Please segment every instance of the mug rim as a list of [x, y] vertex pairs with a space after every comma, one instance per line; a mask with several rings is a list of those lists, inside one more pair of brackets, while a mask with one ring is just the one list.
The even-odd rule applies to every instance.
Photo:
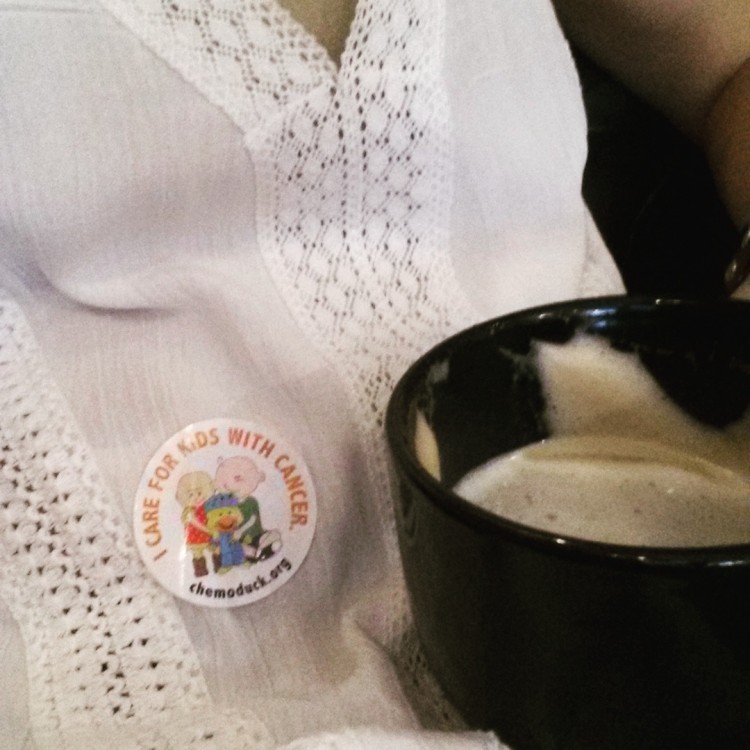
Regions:
[[673, 547], [623, 544], [598, 541], [537, 528], [511, 520], [480, 507], [456, 493], [434, 477], [419, 462], [407, 436], [406, 424], [410, 402], [409, 395], [422, 380], [433, 363], [447, 357], [454, 348], [493, 329], [510, 325], [522, 320], [541, 320], [545, 317], [558, 317], [562, 314], [594, 317], [610, 315], [623, 307], [653, 311], [660, 308], [683, 308], [697, 310], [743, 309], [750, 312], [750, 302], [732, 299], [714, 300], [699, 300], [664, 297], [609, 295], [568, 300], [530, 307], [486, 320], [451, 335], [426, 351], [412, 363], [399, 379], [388, 401], [385, 418], [385, 430], [396, 471], [404, 473], [421, 491], [428, 502], [489, 538], [502, 538], [555, 555], [601, 564], [667, 568], [675, 571], [699, 568], [750, 566], [750, 542], [727, 545]]

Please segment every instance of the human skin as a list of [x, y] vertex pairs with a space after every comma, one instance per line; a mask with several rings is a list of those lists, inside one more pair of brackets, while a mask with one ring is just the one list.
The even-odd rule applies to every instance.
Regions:
[[717, 177], [717, 183], [730, 214], [739, 228], [750, 221], [750, 59], [748, 59], [727, 84], [713, 106], [705, 126], [705, 146], [709, 160]]
[[714, 175], [717, 187], [738, 229], [750, 222], [750, 0], [553, 0], [561, 23], [569, 37], [595, 61], [664, 114], [703, 148]]
[[314, 36], [327, 51], [334, 62], [338, 65], [342, 53], [355, 11], [356, 0], [279, 0], [279, 4], [288, 10], [293, 17]]

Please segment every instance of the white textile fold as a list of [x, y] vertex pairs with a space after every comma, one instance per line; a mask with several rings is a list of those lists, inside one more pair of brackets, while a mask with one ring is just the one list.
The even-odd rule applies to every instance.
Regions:
[[[9, 747], [86, 746], [100, 734], [114, 747], [387, 747], [497, 747], [492, 736], [465, 731], [425, 664], [410, 619], [394, 535], [382, 423], [387, 396], [410, 360], [445, 336], [483, 318], [551, 300], [621, 290], [620, 281], [582, 202], [580, 184], [585, 154], [585, 120], [572, 58], [547, 0], [360, 1], [339, 70], [307, 33], [271, 0], [51, 0], [0, 0], [0, 284], [11, 296], [2, 296], [0, 395], [2, 453], [2, 634], [22, 647], [10, 655], [12, 678], [0, 680], [0, 718]], [[133, 499], [143, 467], [162, 442], [187, 424], [217, 416], [270, 422], [292, 439], [312, 473], [319, 501], [318, 528], [305, 564], [286, 585], [261, 602], [232, 611], [209, 610], [172, 599], [148, 577], [129, 538]]]

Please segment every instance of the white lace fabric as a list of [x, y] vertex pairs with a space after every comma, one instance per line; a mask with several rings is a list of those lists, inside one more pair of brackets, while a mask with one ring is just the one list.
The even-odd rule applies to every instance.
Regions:
[[[103, 0], [104, 4], [209, 98], [223, 108], [242, 129], [259, 178], [258, 215], [260, 248], [283, 298], [287, 301], [299, 326], [335, 366], [347, 387], [369, 463], [373, 501], [380, 511], [393, 566], [398, 564], [382, 427], [385, 405], [399, 375], [423, 350], [475, 319], [452, 274], [446, 239], [451, 177], [449, 114], [439, 74], [444, 37], [442, 4], [421, 0], [378, 2], [360, 0], [338, 73], [318, 44], [285, 13], [270, 2], [138, 1]], [[385, 639], [393, 643], [404, 636], [404, 596], [397, 596], [393, 621]]]
[[271, 188], [259, 196], [260, 238], [265, 260], [300, 325], [337, 366], [347, 387], [365, 443], [377, 504], [382, 510], [387, 539], [394, 540], [385, 467], [385, 442], [381, 427], [387, 399], [399, 375], [427, 347], [466, 324], [474, 317], [453, 277], [447, 247], [447, 220], [450, 202], [449, 117], [439, 78], [443, 24], [439, 5], [417, 2], [360, 3], [335, 88], [320, 89], [276, 122], [259, 144], [248, 135], [246, 142], [256, 164], [260, 183]]
[[[359, 3], [335, 85], [322, 86], [268, 127], [263, 139], [245, 136], [261, 184], [270, 188], [259, 195], [259, 237], [264, 259], [301, 328], [336, 367], [347, 390], [368, 463], [372, 501], [379, 510], [393, 570], [400, 571], [388, 475], [383, 419], [388, 396], [406, 367], [427, 348], [474, 318], [454, 278], [447, 249], [447, 218], [450, 202], [450, 137], [447, 104], [439, 79], [443, 34], [441, 6], [416, 0], [412, 2]], [[398, 591], [392, 592], [387, 611], [390, 617], [376, 637], [391, 651], [405, 676], [406, 689], [432, 722], [455, 728], [457, 719], [427, 671], [410, 620], [401, 578]]]
[[261, 722], [252, 716], [225, 716], [211, 703], [196, 657], [171, 597], [145, 575], [126, 524], [115, 512], [106, 489], [35, 344], [31, 332], [15, 303], [0, 296], [0, 526], [2, 532], [0, 592], [25, 636], [29, 677], [29, 713], [34, 740], [39, 748], [89, 748], [104, 740], [112, 748], [268, 748], [269, 736]]
[[223, 109], [245, 133], [270, 122], [294, 102], [319, 86], [333, 84], [336, 69], [324, 50], [273, 0], [102, 0], [102, 4], [149, 46], [194, 85], [212, 102]]
[[[383, 431], [384, 408], [397, 379], [420, 352], [479, 318], [455, 277], [449, 246], [453, 167], [451, 118], [443, 75], [446, 5], [432, 0], [359, 0], [339, 71], [312, 37], [271, 0], [100, 0], [101, 4], [222, 111], [241, 129], [256, 176], [257, 244], [279, 294], [312, 347], [323, 354], [344, 386], [367, 465], [369, 496], [361, 501], [376, 506], [390, 559], [383, 577], [396, 582], [381, 598], [378, 615], [358, 626], [394, 656], [404, 687], [433, 725], [452, 728], [460, 723], [429, 674], [411, 624], [398, 558]], [[21, 626], [28, 649], [31, 723], [38, 745], [59, 747], [60, 738], [69, 738], [71, 747], [84, 747], [105, 728], [112, 747], [266, 747], [271, 738], [252, 713], [223, 715], [211, 703], [196, 655], [171, 598], [146, 576], [124, 521], [113, 515], [104, 485], [15, 305], [0, 297], [0, 432], [0, 512], [6, 540], [0, 553], [8, 575], [0, 576], [0, 591]], [[603, 291], [608, 275], [589, 254], [581, 290]]]
[[[399, 374], [421, 351], [470, 320], [466, 304], [452, 279], [445, 234], [449, 197], [448, 114], [438, 81], [443, 18], [431, 2], [360, 3], [342, 66], [338, 74], [318, 44], [272, 3], [138, 0], [105, 0], [105, 5], [235, 121], [243, 131], [259, 177], [258, 214], [260, 249], [299, 325], [336, 367], [347, 387], [369, 463], [373, 501], [379, 509], [393, 568], [398, 566], [382, 427], [385, 404]], [[24, 381], [21, 368], [7, 382], [9, 403], [23, 404], [12, 422], [16, 431], [5, 439], [10, 453], [28, 456], [28, 464], [3, 469], [26, 474], [14, 489], [24, 501], [7, 503], [11, 527], [20, 538], [12, 560], [29, 568], [5, 580], [24, 580], [36, 566], [42, 591], [5, 591], [29, 644], [31, 707], [35, 738], [51, 738], [80, 726], [95, 734], [99, 726], [143, 727], [148, 724], [177, 727], [178, 736], [218, 739], [221, 735], [209, 716], [190, 723], [166, 721], [163, 714], [176, 706], [194, 718], [207, 712], [208, 699], [197, 661], [169, 598], [144, 576], [125, 525], [106, 511], [106, 493], [41, 366], [33, 366], [37, 382]], [[428, 711], [456, 720], [427, 674], [410, 626], [402, 583], [389, 599], [389, 618], [377, 637], [396, 651]], [[5, 346], [31, 347], [25, 336], [16, 335], [21, 324], [7, 302]], [[238, 746], [262, 745], [267, 736], [250, 720], [252, 730]], [[7, 359], [22, 363], [36, 352], [8, 353]], [[38, 598], [48, 607], [32, 606]]]

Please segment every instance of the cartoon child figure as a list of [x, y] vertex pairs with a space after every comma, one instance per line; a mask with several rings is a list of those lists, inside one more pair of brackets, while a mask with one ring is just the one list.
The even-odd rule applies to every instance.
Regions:
[[243, 515], [236, 497], [232, 494], [220, 492], [212, 496], [205, 504], [207, 529], [212, 533], [212, 543], [216, 572], [223, 574], [235, 566], [240, 565], [245, 561], [245, 552], [242, 545], [237, 539], [237, 531], [242, 523]]
[[185, 544], [192, 557], [193, 570], [196, 577], [201, 577], [208, 574], [208, 568], [205, 553], [212, 539], [211, 533], [207, 527], [206, 520], [205, 502], [214, 492], [213, 482], [208, 472], [194, 471], [182, 475], [178, 481], [175, 493], [176, 499], [183, 509], [181, 517], [185, 532]]
[[237, 499], [239, 508], [242, 514], [242, 523], [235, 533], [235, 538], [241, 542], [248, 562], [256, 562], [265, 559], [276, 553], [282, 546], [281, 534], [276, 530], [265, 531], [261, 521], [259, 504], [253, 493], [265, 479], [265, 475], [248, 456], [233, 456], [220, 462], [214, 478], [214, 484], [217, 491], [231, 494]]

